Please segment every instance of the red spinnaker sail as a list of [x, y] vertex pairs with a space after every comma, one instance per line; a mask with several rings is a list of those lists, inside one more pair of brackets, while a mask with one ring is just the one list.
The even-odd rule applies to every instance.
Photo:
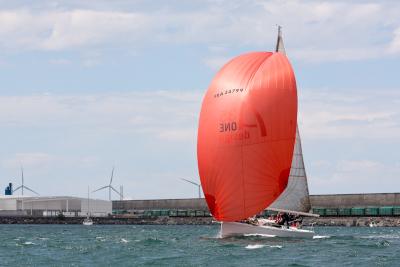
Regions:
[[203, 100], [199, 122], [197, 151], [199, 172], [202, 186], [208, 206], [213, 216], [220, 221], [235, 221], [247, 218], [258, 213], [271, 204], [283, 191], [287, 185], [291, 164], [293, 152], [297, 119], [297, 95], [295, 77], [291, 66], [286, 56], [280, 53], [260, 52], [253, 52], [236, 57], [225, 65], [216, 75], [207, 91]]

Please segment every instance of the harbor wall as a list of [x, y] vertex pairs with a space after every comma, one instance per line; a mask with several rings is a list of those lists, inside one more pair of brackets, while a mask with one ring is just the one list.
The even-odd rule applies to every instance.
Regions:
[[321, 195], [311, 195], [310, 198], [311, 206], [314, 208], [341, 208], [364, 207], [373, 207], [396, 206], [400, 206], [400, 193], [373, 193], [371, 194], [343, 194]]
[[[342, 194], [320, 195], [311, 195], [310, 200], [312, 208], [341, 208], [364, 207], [400, 206], [400, 193], [375, 193], [371, 194]], [[126, 210], [124, 211], [141, 210], [168, 209], [209, 210], [204, 198], [194, 198], [190, 199], [168, 199], [146, 200], [131, 200], [113, 201], [112, 206], [113, 210]]]
[[164, 199], [142, 200], [121, 200], [112, 202], [112, 210], [124, 210], [128, 211], [139, 210], [145, 210], [168, 209], [173, 209], [196, 210], [208, 210], [206, 202], [204, 198], [194, 198], [190, 199]]

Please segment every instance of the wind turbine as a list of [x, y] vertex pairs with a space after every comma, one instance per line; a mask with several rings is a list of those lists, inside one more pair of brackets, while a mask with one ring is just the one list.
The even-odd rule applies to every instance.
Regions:
[[21, 194], [23, 197], [24, 193], [24, 189], [28, 190], [28, 191], [32, 192], [37, 195], [38, 195], [40, 194], [35, 191], [24, 185], [24, 173], [22, 165], [21, 167], [21, 173], [22, 185], [19, 186], [13, 190], [13, 193], [20, 189], [21, 189]]
[[198, 198], [201, 198], [201, 184], [199, 184], [190, 180], [185, 179], [183, 178], [179, 178], [182, 180], [189, 183], [194, 185], [198, 187]]
[[99, 188], [93, 191], [92, 192], [92, 193], [108, 188], [109, 190], [109, 199], [111, 202], [111, 192], [112, 190], [118, 194], [120, 196], [122, 195], [112, 186], [112, 182], [114, 174], [114, 168], [113, 166], [111, 174], [110, 183], [107, 185]]

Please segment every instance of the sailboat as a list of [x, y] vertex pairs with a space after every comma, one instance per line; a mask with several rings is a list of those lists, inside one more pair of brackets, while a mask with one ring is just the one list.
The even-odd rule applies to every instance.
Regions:
[[214, 78], [204, 97], [200, 114], [197, 149], [199, 172], [204, 193], [210, 211], [216, 220], [221, 221], [221, 236], [248, 234], [257, 234], [270, 236], [312, 238], [315, 232], [309, 230], [282, 226], [276, 227], [268, 223], [252, 224], [242, 222], [266, 209], [301, 215], [309, 215], [310, 205], [299, 131], [297, 124], [297, 88], [293, 70], [285, 53], [281, 31], [279, 26], [277, 43], [275, 52], [253, 52], [241, 55], [233, 59], [223, 66]]
[[87, 217], [83, 220], [82, 224], [86, 226], [90, 226], [93, 225], [93, 221], [90, 217], [90, 205], [89, 190], [89, 186], [88, 188], [87, 205]]

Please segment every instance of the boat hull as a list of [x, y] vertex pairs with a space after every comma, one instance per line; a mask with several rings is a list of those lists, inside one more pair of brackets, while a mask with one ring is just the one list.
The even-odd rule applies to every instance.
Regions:
[[89, 218], [88, 218], [84, 219], [84, 220], [82, 224], [86, 226], [90, 226], [93, 225], [93, 221]]
[[230, 236], [251, 234], [258, 235], [267, 235], [277, 237], [303, 238], [313, 238], [315, 233], [311, 230], [299, 229], [291, 227], [288, 228], [284, 227], [262, 226], [258, 226], [245, 223], [231, 222], [221, 222], [221, 236], [222, 238]]

